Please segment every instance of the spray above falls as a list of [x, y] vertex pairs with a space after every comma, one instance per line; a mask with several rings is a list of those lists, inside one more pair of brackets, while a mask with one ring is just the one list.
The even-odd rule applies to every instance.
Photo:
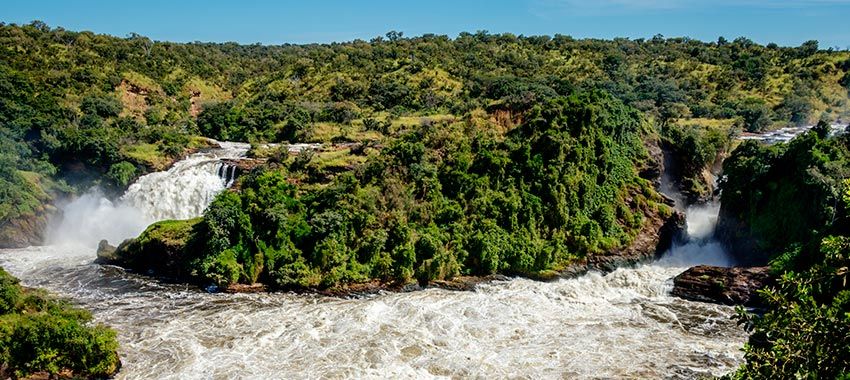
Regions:
[[[737, 367], [743, 358], [740, 348], [747, 336], [733, 321], [734, 309], [723, 305], [706, 304], [670, 297], [670, 278], [684, 270], [680, 266], [652, 264], [548, 282], [519, 279], [482, 284], [473, 293], [433, 289], [408, 293], [383, 293], [362, 299], [325, 298], [286, 293], [235, 294], [209, 294], [106, 267], [91, 265], [94, 250], [86, 246], [57, 245], [0, 252], [0, 263], [25, 282], [69, 298], [94, 312], [95, 320], [118, 329], [124, 363], [117, 378], [275, 378], [373, 377], [430, 378], [436, 377], [629, 378], [662, 377], [680, 373], [685, 378], [719, 376]], [[138, 233], [157, 217], [196, 216], [204, 207], [182, 207], [189, 198], [207, 205], [209, 192], [221, 191], [232, 180], [231, 169], [219, 166], [222, 159], [245, 153], [206, 152], [207, 156], [193, 155], [166, 172], [143, 177], [115, 203], [90, 193], [65, 207], [66, 225], [61, 231], [92, 246], [106, 236], [113, 244]], [[663, 260], [682, 257], [685, 247], [702, 250], [713, 225], [711, 212], [688, 212], [690, 240], [673, 250]], [[162, 194], [164, 188], [181, 194]]]
[[94, 247], [103, 238], [115, 244], [139, 234], [151, 223], [167, 219], [186, 219], [200, 216], [217, 194], [234, 183], [237, 169], [222, 160], [243, 158], [251, 145], [243, 143], [219, 142], [220, 147], [193, 154], [175, 164], [167, 171], [152, 173], [141, 177], [129, 187], [125, 194], [115, 201], [109, 201], [99, 190], [94, 189], [64, 206], [62, 219], [48, 230], [48, 242], [52, 244], [61, 243], [77, 244]]

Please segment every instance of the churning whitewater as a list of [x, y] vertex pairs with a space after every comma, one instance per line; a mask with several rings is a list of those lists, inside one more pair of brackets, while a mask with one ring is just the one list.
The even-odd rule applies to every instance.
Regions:
[[243, 157], [250, 147], [249, 143], [217, 142], [221, 148], [207, 150], [190, 155], [183, 160], [177, 162], [167, 171], [152, 173], [141, 177], [133, 183], [119, 200], [112, 202], [95, 189], [62, 207], [64, 217], [48, 230], [48, 242], [52, 244], [78, 244], [93, 247], [103, 238], [117, 245], [125, 239], [137, 236], [151, 223], [166, 219], [187, 219], [199, 216], [218, 193], [233, 184], [235, 177], [235, 167], [226, 165], [221, 159], [238, 159]]
[[[118, 330], [123, 365], [118, 379], [156, 378], [189, 379], [272, 378], [457, 378], [461, 377], [582, 378], [618, 377], [683, 378], [725, 374], [740, 364], [746, 335], [734, 322], [732, 307], [687, 301], [669, 296], [673, 277], [692, 265], [701, 263], [730, 264], [721, 247], [710, 239], [717, 214], [716, 204], [687, 210], [690, 240], [673, 248], [660, 262], [605, 274], [592, 273], [576, 278], [547, 283], [521, 279], [479, 285], [475, 291], [426, 290], [407, 293], [383, 293], [364, 298], [348, 299], [281, 293], [253, 294], [211, 294], [183, 285], [162, 284], [114, 267], [94, 265], [93, 239], [55, 239], [65, 244], [0, 251], [0, 264], [29, 286], [43, 287], [92, 311], [96, 320]], [[116, 223], [142, 215], [148, 220], [199, 215], [208, 201], [228, 184], [215, 167], [223, 157], [244, 155], [243, 148], [223, 149], [203, 159], [193, 156], [164, 173], [142, 177], [116, 205], [108, 207], [89, 198], [80, 218], [116, 213]], [[112, 231], [117, 242], [142, 230], [136, 226], [123, 232]], [[79, 233], [91, 226], [59, 226], [58, 233]], [[190, 173], [215, 173], [218, 183], [206, 182], [209, 177]], [[199, 169], [208, 162], [214, 169]], [[75, 212], [71, 203], [65, 213]]]

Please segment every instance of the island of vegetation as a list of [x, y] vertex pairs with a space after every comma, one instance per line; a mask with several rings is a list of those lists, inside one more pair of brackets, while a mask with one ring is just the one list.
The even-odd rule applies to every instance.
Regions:
[[[169, 251], [176, 240], [183, 253], [176, 254], [178, 267], [167, 272], [218, 285], [261, 282], [284, 289], [335, 286], [378, 279], [389, 282], [446, 280], [459, 275], [507, 274], [540, 277], [596, 254], [625, 249], [646, 226], [653, 237], [673, 212], [647, 180], [638, 176], [649, 157], [642, 143], [652, 131], [639, 112], [600, 91], [547, 100], [524, 116], [526, 121], [505, 134], [464, 121], [436, 123], [404, 131], [355, 169], [317, 186], [303, 169], [306, 159], [300, 156], [254, 171], [242, 178], [238, 191], [225, 191], [214, 200], [201, 219], [182, 222], [167, 221], [152, 225], [140, 238], [122, 244], [115, 253], [118, 263], [140, 264], [165, 262], [151, 255]], [[656, 244], [651, 245], [645, 255], [655, 254]]]

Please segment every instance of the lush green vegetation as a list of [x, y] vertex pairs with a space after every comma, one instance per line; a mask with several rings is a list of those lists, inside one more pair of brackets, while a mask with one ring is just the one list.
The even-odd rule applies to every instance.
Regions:
[[117, 352], [117, 344], [115, 332], [103, 326], [90, 326], [91, 316], [87, 312], [72, 307], [63, 302], [47, 297], [43, 292], [22, 288], [16, 279], [0, 268], [0, 376], [18, 378], [37, 373], [57, 374], [70, 372], [77, 376], [87, 376], [104, 377], [116, 373], [120, 364]]
[[[188, 135], [198, 134], [221, 139], [273, 141], [304, 141], [379, 140], [414, 116], [479, 115], [512, 129], [521, 114], [544, 99], [571, 93], [573, 89], [603, 89], [649, 115], [658, 125], [681, 124], [693, 119], [710, 124], [758, 130], [790, 123], [805, 123], [821, 117], [849, 117], [850, 53], [818, 50], [814, 41], [795, 48], [757, 45], [744, 38], [706, 43], [688, 39], [576, 40], [564, 35], [523, 37], [507, 34], [465, 33], [454, 39], [436, 35], [407, 38], [393, 32], [386, 38], [325, 45], [244, 46], [233, 44], [179, 44], [154, 41], [138, 35], [120, 38], [66, 30], [35, 22], [26, 26], [0, 25], [0, 141], [4, 154], [0, 162], [2, 220], [28, 214], [54, 195], [71, 189], [61, 186], [34, 187], [21, 176], [21, 171], [36, 173], [47, 185], [57, 178], [85, 188], [94, 182], [117, 190], [148, 168], [160, 169], [189, 144]], [[700, 192], [704, 184], [690, 180], [685, 189]]]
[[[257, 148], [252, 153], [268, 157], [270, 165], [241, 179], [240, 190], [221, 194], [200, 221], [159, 223], [144, 233], [136, 247], [157, 246], [189, 277], [219, 284], [263, 282], [282, 288], [324, 287], [370, 279], [428, 281], [463, 274], [505, 273], [531, 275], [560, 268], [571, 261], [628, 245], [650, 218], [664, 217], [668, 211], [648, 182], [636, 175], [647, 159], [643, 141], [657, 138], [654, 127], [682, 161], [682, 188], [695, 195], [706, 191], [701, 172], [727, 147], [730, 133], [761, 130], [823, 119], [850, 119], [850, 52], [822, 51], [813, 40], [798, 47], [761, 46], [743, 38], [706, 43], [684, 38], [577, 40], [567, 36], [524, 36], [463, 33], [455, 39], [433, 34], [408, 39], [396, 32], [372, 40], [320, 45], [253, 45], [157, 42], [136, 34], [123, 38], [63, 30], [37, 22], [24, 26], [0, 24], [0, 226], [10, 219], [31, 215], [58, 194], [96, 184], [116, 192], [146, 170], [159, 169], [201, 140], [193, 136], [256, 142], [358, 142], [346, 148], [291, 156], [283, 151]], [[846, 272], [844, 241], [846, 220], [846, 204], [840, 200], [846, 173], [847, 141], [810, 134], [786, 146], [742, 145], [727, 163], [723, 197], [725, 214], [740, 222], [760, 251], [770, 252], [778, 269], [795, 272], [771, 295], [776, 312], [748, 320], [755, 330], [742, 376], [787, 375], [792, 372], [765, 372], [779, 364], [805, 375], [808, 368], [827, 377], [847, 371], [838, 360], [833, 368], [822, 363], [848, 347], [840, 340], [821, 351], [813, 351], [814, 333], [846, 322], [846, 296], [834, 281]], [[36, 309], [16, 300], [9, 335], [59, 329], [72, 335], [47, 334], [13, 342], [40, 345], [1, 353], [11, 363], [38, 363], [52, 372], [66, 367], [92, 374], [105, 373], [113, 362], [76, 355], [74, 365], [49, 347], [61, 338], [71, 337], [84, 353], [113, 351], [108, 335], [82, 329], [86, 319], [66, 309]], [[780, 329], [790, 326], [814, 327], [797, 335]], [[27, 364], [13, 364], [14, 370], [29, 371]]]
[[[733, 377], [740, 378], [818, 378], [843, 379], [850, 376], [850, 291], [847, 280], [850, 263], [850, 238], [846, 235], [826, 237], [806, 254], [816, 253], [820, 260], [807, 269], [786, 271], [782, 276], [777, 288], [762, 291], [762, 297], [767, 301], [768, 311], [762, 316], [740, 311], [740, 320], [752, 334], [745, 348], [745, 363]], [[790, 250], [786, 255], [799, 255], [803, 253], [800, 248]]]
[[818, 119], [850, 116], [848, 97], [850, 53], [819, 50], [814, 40], [795, 48], [758, 45], [744, 38], [707, 43], [683, 38], [578, 40], [563, 35], [522, 37], [509, 34], [464, 33], [453, 39], [435, 34], [405, 39], [401, 33], [388, 33], [387, 38], [322, 45], [271, 46], [197, 43], [183, 44], [154, 41], [135, 34], [122, 38], [51, 28], [39, 21], [26, 25], [0, 25], [0, 146], [11, 156], [0, 159], [4, 219], [27, 213], [51, 197], [39, 197], [42, 189], [55, 196], [54, 186], [36, 189], [21, 179], [20, 171], [36, 173], [46, 181], [58, 179], [83, 188], [95, 183], [119, 191], [130, 179], [146, 170], [166, 166], [168, 157], [178, 155], [190, 144], [189, 135], [252, 141], [377, 141], [423, 115], [438, 120], [476, 115], [509, 130], [522, 121], [519, 116], [546, 99], [571, 94], [574, 89], [604, 89], [625, 103], [641, 110], [659, 125], [680, 124], [691, 119], [755, 130]]
[[731, 144], [730, 131], [722, 127], [705, 126], [700, 124], [686, 125], [668, 124], [661, 127], [661, 134], [665, 148], [672, 152], [672, 160], [666, 163], [672, 167], [665, 168], [671, 176], [679, 182], [680, 190], [693, 201], [710, 195], [711, 186], [710, 170], [715, 162], [719, 162], [719, 156], [727, 152]]
[[738, 147], [724, 165], [727, 177], [723, 184], [721, 217], [738, 221], [728, 226], [743, 229], [744, 238], [755, 240], [755, 244], [748, 245], [761, 260], [770, 259], [772, 270], [781, 277], [777, 287], [761, 291], [768, 307], [763, 316], [740, 311], [741, 321], [752, 334], [745, 348], [747, 362], [734, 376], [740, 378], [846, 378], [850, 373], [850, 296], [847, 279], [850, 262], [850, 221], [848, 217], [850, 160], [850, 135], [827, 138], [828, 126], [821, 123], [815, 130], [784, 144], [768, 146], [747, 142]]
[[[846, 208], [841, 199], [843, 180], [850, 177], [850, 138], [846, 135], [834, 138], [825, 138], [829, 128], [823, 122], [816, 130], [795, 139], [789, 143], [769, 146], [750, 141], [739, 146], [724, 163], [724, 173], [726, 177], [723, 183], [721, 229], [726, 227], [726, 223], [734, 221], [742, 224], [728, 226], [730, 238], [742, 241], [740, 245], [750, 250], [749, 254], [760, 255], [772, 260], [792, 245], [816, 246], [824, 234], [836, 229], [845, 228], [847, 224], [845, 220]], [[805, 268], [813, 262], [809, 260], [798, 265]]]
[[[194, 235], [188, 244], [186, 270], [198, 280], [220, 284], [264, 282], [282, 288], [327, 287], [373, 279], [404, 282], [413, 279], [425, 282], [459, 275], [501, 273], [531, 275], [560, 268], [576, 259], [628, 245], [649, 219], [670, 214], [649, 181], [638, 176], [638, 170], [648, 158], [642, 140], [653, 132], [640, 113], [601, 91], [548, 100], [524, 115], [526, 122], [504, 135], [487, 126], [465, 121], [425, 124], [403, 131], [377, 154], [368, 156], [364, 164], [325, 183], [309, 182], [310, 159], [300, 155], [272, 168], [257, 170], [240, 180], [240, 191], [223, 192], [209, 207], [197, 228], [178, 228]], [[135, 241], [155, 241], [168, 227], [155, 225]]]

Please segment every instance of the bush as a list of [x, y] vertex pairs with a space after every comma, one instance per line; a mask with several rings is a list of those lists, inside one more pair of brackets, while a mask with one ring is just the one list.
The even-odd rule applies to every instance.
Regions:
[[53, 375], [69, 370], [77, 376], [107, 377], [114, 374], [120, 366], [117, 350], [118, 346], [115, 331], [100, 325], [88, 327], [92, 317], [88, 313], [47, 297], [39, 292], [22, 289], [16, 279], [0, 268], [0, 367], [9, 374], [0, 371], [1, 376], [25, 377], [38, 372], [46, 372]]
[[124, 161], [111, 165], [106, 175], [106, 178], [111, 181], [114, 186], [120, 188], [126, 187], [135, 177], [136, 173], [136, 168], [134, 164]]
[[347, 124], [360, 116], [360, 111], [353, 103], [337, 102], [324, 107], [319, 117], [321, 121], [326, 121]]
[[847, 269], [850, 264], [850, 239], [846, 236], [831, 236], [821, 241], [819, 254], [824, 259], [810, 269], [798, 272], [789, 271], [781, 277], [777, 288], [761, 290], [761, 297], [767, 301], [768, 311], [762, 315], [753, 314], [739, 309], [739, 321], [751, 334], [745, 349], [746, 363], [734, 374], [734, 378], [748, 379], [755, 378], [803, 378], [842, 379], [850, 375], [850, 291], [847, 280]]
[[116, 99], [112, 97], [100, 97], [88, 96], [83, 99], [80, 106], [81, 111], [86, 115], [98, 116], [102, 118], [117, 117], [123, 108], [122, 104]]

